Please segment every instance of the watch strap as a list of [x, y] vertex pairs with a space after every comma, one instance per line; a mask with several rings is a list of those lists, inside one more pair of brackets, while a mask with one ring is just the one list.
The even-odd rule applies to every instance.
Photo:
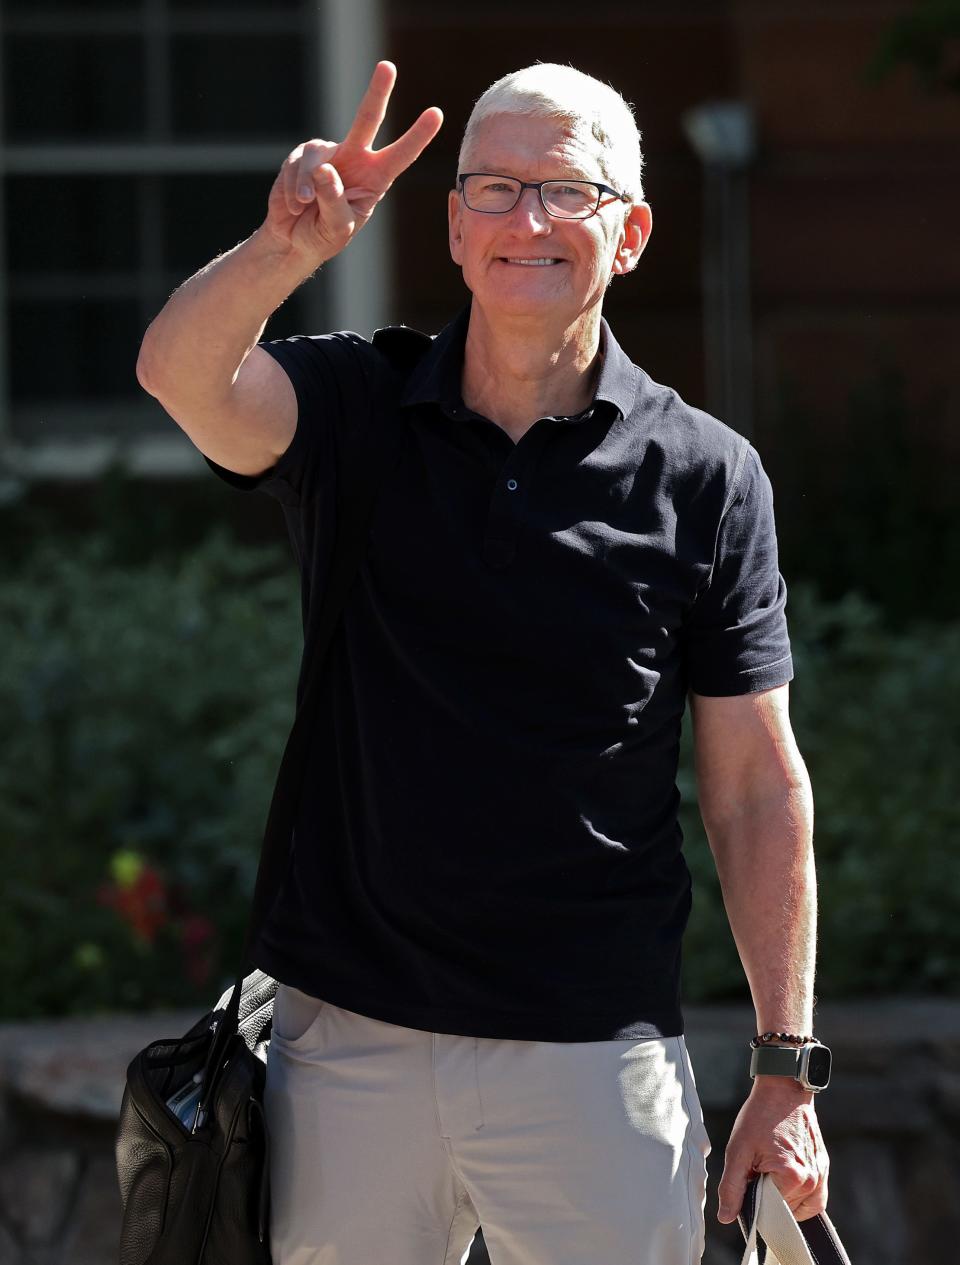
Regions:
[[762, 1045], [753, 1048], [751, 1053], [750, 1068], [751, 1077], [758, 1075], [779, 1075], [797, 1079], [799, 1073], [801, 1053], [800, 1049], [783, 1046]]

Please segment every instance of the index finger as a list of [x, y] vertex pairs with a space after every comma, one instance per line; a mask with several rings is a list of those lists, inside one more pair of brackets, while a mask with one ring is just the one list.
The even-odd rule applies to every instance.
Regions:
[[430, 107], [424, 111], [415, 122], [401, 137], [376, 152], [375, 156], [391, 182], [415, 161], [437, 134], [443, 122], [443, 112], [437, 107]]
[[359, 105], [352, 124], [343, 143], [360, 148], [370, 148], [383, 121], [391, 94], [396, 80], [397, 73], [395, 65], [388, 61], [380, 61], [375, 68], [369, 84]]

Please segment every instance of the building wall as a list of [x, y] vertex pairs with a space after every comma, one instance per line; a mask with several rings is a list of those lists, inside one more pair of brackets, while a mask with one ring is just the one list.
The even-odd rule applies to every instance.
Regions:
[[[271, 176], [292, 143], [314, 132], [331, 135], [353, 109], [377, 55], [395, 59], [400, 77], [383, 135], [400, 130], [427, 104], [441, 104], [447, 119], [439, 138], [400, 180], [359, 242], [279, 311], [268, 330], [275, 334], [348, 325], [368, 334], [379, 321], [399, 320], [435, 331], [466, 297], [446, 247], [445, 204], [462, 129], [473, 98], [501, 73], [537, 59], [569, 61], [616, 84], [635, 105], [643, 133], [655, 233], [636, 274], [613, 283], [605, 308], [626, 348], [652, 375], [707, 408], [703, 333], [704, 177], [683, 131], [684, 112], [709, 100], [741, 100], [755, 111], [760, 148], [748, 179], [756, 406], [752, 433], [772, 469], [789, 460], [784, 438], [798, 417], [829, 450], [844, 430], [851, 388], [901, 366], [919, 443], [955, 453], [958, 389], [950, 360], [960, 333], [955, 225], [960, 185], [960, 103], [955, 96], [926, 94], [904, 69], [877, 86], [866, 82], [865, 68], [885, 27], [912, 5], [881, 0], [659, 0], [450, 4], [445, 0], [278, 0], [270, 6], [247, 0], [6, 0], [0, 12], [3, 89], [0, 117], [0, 227], [6, 266], [0, 269], [0, 450], [19, 444], [40, 472], [68, 470], [95, 473], [105, 450], [85, 465], [81, 450], [101, 439], [170, 438], [170, 424], [137, 388], [132, 368], [142, 330], [172, 288], [214, 254], [233, 245], [258, 222]], [[140, 468], [162, 468], [160, 457], [148, 456]]]
[[921, 441], [955, 452], [958, 389], [950, 352], [960, 344], [960, 254], [955, 243], [960, 173], [960, 99], [927, 94], [904, 69], [877, 85], [867, 83], [866, 68], [886, 27], [912, 6], [883, 0], [737, 0], [697, 3], [674, 0], [569, 5], [489, 1], [483, 5], [451, 6], [438, 0], [390, 0], [389, 52], [400, 68], [395, 115], [405, 119], [427, 104], [440, 103], [448, 116], [441, 136], [398, 186], [395, 209], [398, 270], [397, 315], [410, 323], [436, 329], [463, 298], [462, 284], [446, 253], [444, 195], [452, 180], [460, 136], [471, 103], [487, 84], [509, 70], [536, 60], [569, 62], [612, 83], [635, 104], [646, 156], [646, 193], [654, 212], [654, 234], [634, 276], [614, 282], [605, 308], [625, 348], [657, 379], [674, 385], [689, 401], [706, 408], [702, 320], [703, 172], [683, 133], [683, 112], [708, 100], [746, 101], [755, 111], [759, 153], [748, 176], [756, 402], [754, 437], [772, 468], [777, 468], [783, 433], [798, 409], [828, 446], [846, 423], [848, 392], [893, 366], [901, 366]]

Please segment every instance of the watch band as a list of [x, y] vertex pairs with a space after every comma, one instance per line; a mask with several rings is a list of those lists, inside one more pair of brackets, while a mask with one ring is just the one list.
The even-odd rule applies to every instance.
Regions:
[[784, 1046], [763, 1045], [752, 1047], [750, 1063], [750, 1077], [758, 1075], [776, 1075], [799, 1078], [800, 1057], [801, 1049]]
[[[831, 1057], [829, 1049], [817, 1041], [798, 1048], [794, 1047], [767, 1045], [754, 1046], [751, 1050], [750, 1069], [751, 1078], [761, 1075], [775, 1075], [788, 1077], [795, 1080], [805, 1089], [812, 1092], [820, 1092], [829, 1082]], [[821, 1064], [826, 1060], [826, 1067], [818, 1065], [815, 1075], [821, 1083], [812, 1083], [808, 1076], [809, 1063], [814, 1051], [821, 1055]]]

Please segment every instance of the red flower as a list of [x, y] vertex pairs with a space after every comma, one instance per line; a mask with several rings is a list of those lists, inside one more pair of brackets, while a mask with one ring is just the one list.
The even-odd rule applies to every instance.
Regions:
[[168, 920], [168, 914], [165, 884], [160, 874], [150, 865], [144, 864], [132, 882], [126, 884], [114, 883], [102, 884], [97, 891], [97, 902], [113, 909], [130, 928], [136, 938], [145, 944], [152, 944], [157, 933]]

